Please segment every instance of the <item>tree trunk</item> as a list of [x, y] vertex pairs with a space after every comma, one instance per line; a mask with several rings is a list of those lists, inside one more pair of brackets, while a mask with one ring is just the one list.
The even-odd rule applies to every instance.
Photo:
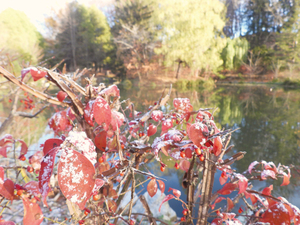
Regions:
[[184, 61], [179, 60], [178, 62], [178, 66], [176, 75], [176, 79], [179, 79], [180, 69], [181, 63]]

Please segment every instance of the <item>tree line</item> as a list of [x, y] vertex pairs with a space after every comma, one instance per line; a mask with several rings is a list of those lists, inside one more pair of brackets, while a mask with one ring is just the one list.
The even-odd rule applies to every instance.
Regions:
[[293, 70], [299, 67], [298, 27], [299, 23], [299, 0], [288, 1], [260, 0], [203, 0], [199, 1], [185, 0], [116, 0], [111, 8], [102, 11], [94, 6], [90, 7], [82, 5], [75, 1], [67, 4], [65, 8], [57, 10], [45, 19], [47, 34], [43, 36], [39, 34], [24, 13], [11, 9], [7, 9], [0, 14], [0, 28], [2, 32], [2, 38], [0, 44], [3, 53], [17, 54], [21, 61], [30, 61], [34, 64], [43, 59], [50, 65], [54, 65], [64, 59], [69, 70], [86, 67], [93, 68], [97, 71], [104, 69], [110, 69], [119, 74], [131, 73], [140, 77], [146, 74], [158, 65], [171, 66], [176, 66], [178, 76], [182, 67], [189, 67], [198, 76], [205, 72], [232, 71], [238, 71], [243, 65], [249, 73], [261, 74], [272, 70], [276, 74], [281, 70], [286, 69]]

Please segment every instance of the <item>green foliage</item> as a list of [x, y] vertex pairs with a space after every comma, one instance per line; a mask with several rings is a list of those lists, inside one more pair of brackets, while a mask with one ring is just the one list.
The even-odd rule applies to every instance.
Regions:
[[0, 13], [0, 29], [1, 31], [0, 46], [4, 47], [4, 51], [8, 53], [13, 57], [19, 57], [14, 66], [19, 66], [16, 70], [20, 70], [20, 68], [19, 63], [23, 61], [31, 61], [32, 64], [36, 64], [41, 53], [40, 47], [39, 45], [42, 39], [36, 28], [30, 21], [28, 17], [23, 12], [9, 8]]
[[93, 66], [97, 69], [111, 62], [112, 58], [112, 52], [114, 48], [112, 41], [111, 31], [105, 16], [100, 10], [95, 7], [89, 7], [81, 5], [76, 2], [70, 2], [64, 11], [62, 11], [53, 17], [46, 20], [50, 30], [55, 30], [57, 34], [54, 38], [55, 42], [48, 40], [48, 49], [46, 49], [46, 58], [54, 55], [56, 56], [55, 63], [62, 59], [66, 59], [68, 66], [73, 68], [82, 67], [89, 67]]
[[248, 41], [244, 38], [236, 38], [232, 39], [228, 38], [226, 39], [227, 43], [226, 46], [223, 50], [221, 54], [221, 57], [223, 61], [223, 67], [227, 69], [236, 69], [243, 63], [241, 62], [246, 62], [247, 58], [247, 54], [249, 49], [249, 45]]
[[172, 65], [175, 61], [180, 60], [186, 63], [191, 67], [207, 70], [213, 70], [219, 67], [222, 63], [220, 56], [220, 54], [225, 45], [225, 39], [221, 37], [222, 30], [225, 24], [224, 20], [222, 16], [226, 6], [218, 0], [207, 1], [179, 0], [171, 0], [157, 1], [155, 2], [155, 10], [153, 13], [152, 19], [158, 28], [158, 38], [162, 43], [161, 47], [156, 49], [157, 54], [164, 54], [166, 65]]

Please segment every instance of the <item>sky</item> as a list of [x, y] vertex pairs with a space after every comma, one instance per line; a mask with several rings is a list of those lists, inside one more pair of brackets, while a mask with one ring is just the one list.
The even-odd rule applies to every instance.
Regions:
[[[44, 20], [45, 16], [50, 15], [52, 10], [54, 9], [56, 10], [64, 7], [64, 6], [67, 2], [71, 2], [71, 0], [1, 0], [0, 9], [0, 13], [4, 10], [8, 8], [13, 8], [13, 9], [22, 11], [29, 17], [31, 21], [37, 28], [42, 34], [43, 32], [44, 25]], [[112, 4], [113, 0], [77, 0], [80, 4], [84, 4], [89, 6], [91, 5], [95, 5], [98, 7], [104, 7], [109, 5]]]

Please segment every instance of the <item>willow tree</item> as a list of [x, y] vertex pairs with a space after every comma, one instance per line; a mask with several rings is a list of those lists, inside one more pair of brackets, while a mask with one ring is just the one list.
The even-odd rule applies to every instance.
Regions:
[[0, 29], [1, 33], [0, 44], [0, 49], [5, 48], [2, 50], [12, 56], [16, 56], [20, 59], [15, 61], [17, 68], [20, 62], [24, 60], [26, 61], [30, 61], [34, 64], [37, 63], [38, 59], [41, 54], [40, 46], [41, 36], [38, 32], [35, 26], [31, 23], [29, 19], [24, 12], [23, 12], [9, 8], [0, 13]]
[[[156, 1], [157, 6], [152, 17], [159, 29], [158, 35], [158, 39], [162, 41], [161, 47], [156, 49], [157, 53], [161, 53], [165, 55], [165, 62], [168, 66], [178, 61], [178, 71], [181, 63], [185, 63], [193, 69], [213, 70], [219, 67], [222, 63], [220, 56], [221, 51], [225, 45], [226, 41], [221, 37], [223, 28], [225, 24], [223, 16], [225, 11], [225, 5], [217, 0], [205, 0], [201, 1], [185, 0], [164, 0], [162, 1]], [[177, 73], [177, 79], [179, 74]]]

